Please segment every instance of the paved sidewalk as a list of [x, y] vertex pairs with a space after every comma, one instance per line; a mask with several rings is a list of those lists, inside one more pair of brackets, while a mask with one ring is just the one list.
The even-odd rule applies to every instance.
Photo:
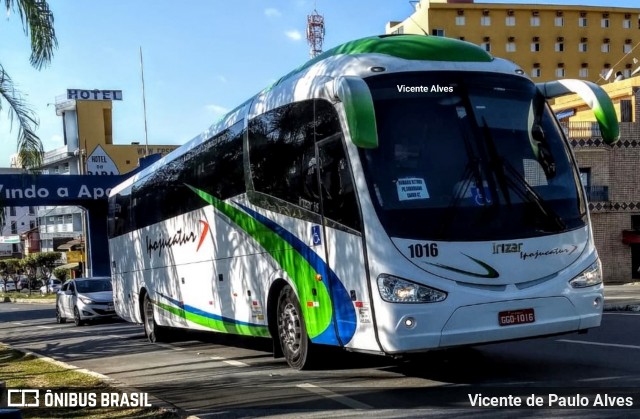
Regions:
[[621, 285], [605, 285], [605, 302], [604, 311], [640, 311], [640, 282]]

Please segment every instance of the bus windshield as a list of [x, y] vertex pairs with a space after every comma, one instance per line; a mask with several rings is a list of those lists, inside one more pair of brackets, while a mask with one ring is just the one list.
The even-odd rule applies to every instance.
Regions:
[[366, 79], [374, 101], [379, 140], [379, 148], [359, 150], [370, 193], [379, 218], [390, 236], [417, 239], [470, 241], [508, 239], [549, 235], [586, 226], [586, 204], [568, 145], [550, 109], [532, 82], [522, 77], [475, 72], [410, 72], [375, 76]]

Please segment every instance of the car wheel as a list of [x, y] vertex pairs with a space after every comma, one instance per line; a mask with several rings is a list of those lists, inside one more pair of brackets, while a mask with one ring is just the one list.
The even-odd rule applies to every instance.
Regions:
[[285, 358], [290, 367], [300, 370], [312, 367], [313, 356], [311, 354], [313, 347], [308, 337], [300, 305], [296, 296], [293, 290], [290, 286], [285, 286], [282, 290], [279, 297], [277, 310], [278, 332], [278, 336], [282, 351]]
[[66, 323], [66, 318], [62, 316], [62, 314], [58, 306], [56, 306], [56, 321], [59, 325], [60, 324]]
[[81, 319], [79, 311], [77, 307], [74, 307], [74, 322], [76, 326], [82, 326], [84, 323], [85, 322]]
[[143, 304], [143, 322], [144, 326], [145, 334], [148, 340], [153, 343], [167, 341], [167, 328], [160, 326], [155, 322], [153, 304], [148, 294], [146, 294]]

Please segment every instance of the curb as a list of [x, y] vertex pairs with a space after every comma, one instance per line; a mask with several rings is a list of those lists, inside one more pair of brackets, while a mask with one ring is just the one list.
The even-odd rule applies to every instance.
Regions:
[[[106, 384], [114, 388], [123, 392], [134, 393], [139, 393], [141, 391], [124, 383], [99, 373], [72, 365], [68, 363], [54, 359], [38, 353], [21, 349], [2, 343], [4, 345], [14, 350], [24, 354], [33, 356], [39, 359], [65, 369], [85, 374], [100, 379]], [[181, 417], [187, 417], [186, 412], [172, 404], [164, 400], [160, 399], [149, 393], [149, 400], [153, 405], [155, 407], [168, 410], [180, 414]], [[196, 418], [194, 416], [189, 417]]]
[[2, 301], [0, 301], [0, 302], [9, 303], [32, 304], [55, 304], [55, 299], [43, 299], [39, 300], [35, 299], [27, 299], [11, 297], [3, 297]]

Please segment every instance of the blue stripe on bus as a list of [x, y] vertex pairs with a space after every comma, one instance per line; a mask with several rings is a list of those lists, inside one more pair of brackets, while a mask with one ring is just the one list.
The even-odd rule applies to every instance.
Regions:
[[[354, 336], [357, 324], [354, 306], [349, 294], [344, 286], [333, 270], [308, 246], [296, 236], [278, 224], [253, 210], [241, 204], [233, 202], [250, 215], [277, 234], [294, 248], [318, 273], [322, 275], [322, 280], [330, 291], [333, 305], [338, 321], [337, 323], [340, 336], [343, 345], [348, 343]], [[319, 335], [312, 339], [312, 342], [317, 343], [336, 345], [339, 344], [332, 326], [334, 322], [333, 316], [329, 327]]]
[[268, 327], [264, 324], [258, 324], [241, 321], [219, 315], [199, 309], [189, 305], [184, 304], [179, 301], [169, 297], [161, 293], [156, 293], [174, 305], [190, 313], [199, 315], [204, 317], [237, 325], [243, 326], [256, 327], [261, 327], [263, 328]]

